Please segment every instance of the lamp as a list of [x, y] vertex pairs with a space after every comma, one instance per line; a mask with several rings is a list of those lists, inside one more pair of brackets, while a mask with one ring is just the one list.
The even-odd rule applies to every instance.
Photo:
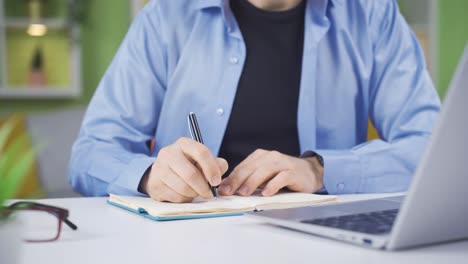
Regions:
[[47, 32], [48, 28], [45, 24], [41, 23], [42, 11], [44, 4], [44, 0], [28, 0], [28, 6], [30, 18], [30, 24], [27, 30], [27, 32], [30, 36], [41, 37], [39, 36], [44, 36]]

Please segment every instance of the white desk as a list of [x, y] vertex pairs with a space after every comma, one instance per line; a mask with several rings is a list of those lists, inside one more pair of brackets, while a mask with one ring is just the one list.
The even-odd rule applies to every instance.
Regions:
[[[242, 216], [163, 222], [156, 222], [118, 208], [106, 204], [106, 198], [72, 198], [43, 200], [41, 202], [70, 209], [70, 219], [79, 227], [78, 231], [72, 231], [65, 225], [60, 240], [52, 243], [25, 243], [22, 252], [21, 263], [110, 263], [114, 264], [125, 263], [265, 263], [382, 263], [468, 263], [468, 241], [440, 245], [397, 252], [382, 252], [334, 241], [276, 227], [264, 224], [257, 220]], [[341, 201], [359, 200], [383, 196], [381, 195], [353, 195], [340, 197]]]

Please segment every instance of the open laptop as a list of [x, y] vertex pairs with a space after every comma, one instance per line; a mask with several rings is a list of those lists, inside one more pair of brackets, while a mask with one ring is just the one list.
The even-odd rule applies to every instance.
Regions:
[[417, 169], [412, 183], [406, 197], [397, 197], [312, 207], [307, 207], [256, 212], [248, 214], [266, 222], [320, 236], [380, 249], [393, 250], [422, 245], [468, 238], [468, 206], [467, 202], [468, 184], [468, 45], [458, 67], [443, 105], [442, 111], [427, 149]]

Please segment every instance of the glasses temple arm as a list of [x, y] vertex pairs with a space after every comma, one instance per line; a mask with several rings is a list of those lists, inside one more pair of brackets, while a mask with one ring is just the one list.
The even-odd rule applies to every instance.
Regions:
[[76, 230], [79, 228], [69, 220], [66, 218], [65, 219], [64, 217], [63, 222], [67, 224], [71, 229]]

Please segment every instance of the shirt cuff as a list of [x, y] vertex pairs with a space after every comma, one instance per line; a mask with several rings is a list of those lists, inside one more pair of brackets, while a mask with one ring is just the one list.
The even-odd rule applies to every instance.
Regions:
[[350, 151], [346, 150], [317, 150], [316, 152], [323, 157], [324, 163], [324, 173], [323, 180], [326, 191], [331, 194], [340, 194], [359, 193], [362, 175], [362, 167], [360, 159], [357, 155]]
[[323, 188], [322, 188], [319, 190], [314, 193], [316, 194], [327, 195], [328, 193], [328, 192], [324, 186]]
[[139, 157], [134, 159], [124, 167], [124, 169], [117, 179], [112, 183], [112, 187], [110, 188], [109, 193], [115, 192], [120, 194], [139, 195], [144, 195], [138, 191], [138, 189], [141, 179], [144, 175], [147, 170], [153, 163], [155, 159], [154, 157]]

